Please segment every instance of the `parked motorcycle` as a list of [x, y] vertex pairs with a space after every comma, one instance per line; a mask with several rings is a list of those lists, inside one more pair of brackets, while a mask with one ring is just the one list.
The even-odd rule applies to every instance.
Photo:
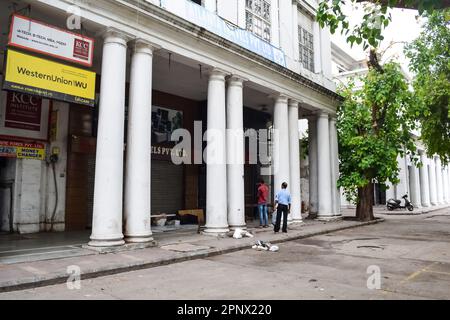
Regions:
[[401, 204], [401, 200], [391, 199], [390, 198], [387, 202], [387, 209], [390, 211], [392, 211], [396, 209], [406, 209], [410, 211], [414, 211], [414, 207], [408, 199], [408, 195], [405, 195], [401, 198], [405, 200], [405, 204], [403, 207]]

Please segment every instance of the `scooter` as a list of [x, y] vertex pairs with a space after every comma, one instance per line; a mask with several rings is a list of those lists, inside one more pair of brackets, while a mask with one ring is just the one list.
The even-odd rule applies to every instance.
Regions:
[[401, 200], [389, 199], [387, 202], [387, 209], [390, 211], [392, 211], [396, 209], [405, 209], [405, 208], [410, 211], [414, 211], [414, 207], [408, 199], [408, 195], [404, 195], [402, 198], [404, 199], [405, 203], [405, 204], [403, 207], [401, 204]]

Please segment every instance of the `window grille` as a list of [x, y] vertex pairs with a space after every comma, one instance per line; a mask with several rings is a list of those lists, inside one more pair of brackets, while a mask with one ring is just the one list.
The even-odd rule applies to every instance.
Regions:
[[246, 29], [250, 31], [267, 42], [271, 42], [271, 6], [269, 0], [246, 0]]

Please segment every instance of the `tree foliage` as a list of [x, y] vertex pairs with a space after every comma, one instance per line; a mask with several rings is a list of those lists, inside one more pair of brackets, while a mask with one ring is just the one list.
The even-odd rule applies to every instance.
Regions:
[[450, 10], [436, 11], [425, 16], [428, 18], [420, 37], [406, 47], [406, 55], [411, 59], [410, 68], [415, 74], [413, 85], [417, 102], [416, 114], [421, 126], [421, 139], [425, 146], [429, 155], [438, 154], [444, 164], [449, 163], [450, 157], [450, 110], [449, 106], [450, 84], [450, 23], [449, 19]]
[[[345, 33], [348, 42], [352, 45], [356, 43], [363, 46], [365, 51], [370, 46], [377, 47], [384, 38], [382, 34], [383, 30], [388, 26], [392, 19], [388, 9], [397, 7], [418, 9], [420, 14], [425, 12], [443, 8], [449, 5], [450, 1], [446, 0], [374, 0], [369, 1], [355, 0], [322, 0], [319, 4], [317, 11], [317, 20], [323, 29], [326, 25], [330, 30], [333, 35], [336, 30], [340, 29], [341, 33]], [[350, 27], [349, 18], [343, 11], [343, 7], [347, 4], [352, 3], [354, 4], [364, 2], [364, 16], [360, 23]]]
[[367, 75], [361, 79], [362, 87], [356, 88], [354, 82], [347, 86], [340, 89], [340, 94], [346, 99], [338, 109], [338, 116], [337, 127], [339, 138], [339, 151], [341, 160], [339, 186], [343, 187], [348, 200], [358, 203], [357, 216], [361, 220], [373, 220], [372, 202], [373, 184], [377, 183], [385, 187], [385, 181], [390, 181], [394, 184], [399, 183], [398, 176], [399, 170], [397, 162], [398, 155], [410, 155], [414, 161], [417, 161], [415, 144], [410, 132], [415, 128], [416, 122], [410, 108], [413, 103], [413, 97], [399, 66], [394, 63], [388, 63], [383, 66], [371, 67]]

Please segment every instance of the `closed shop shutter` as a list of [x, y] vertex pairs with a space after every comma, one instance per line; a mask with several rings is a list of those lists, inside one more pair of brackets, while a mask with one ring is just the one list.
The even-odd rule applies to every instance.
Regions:
[[178, 166], [169, 161], [158, 161], [152, 160], [152, 172], [151, 187], [152, 191], [151, 199], [152, 215], [163, 213], [177, 213], [178, 210], [184, 209], [183, 197], [184, 187], [183, 176], [184, 169], [182, 165]]

